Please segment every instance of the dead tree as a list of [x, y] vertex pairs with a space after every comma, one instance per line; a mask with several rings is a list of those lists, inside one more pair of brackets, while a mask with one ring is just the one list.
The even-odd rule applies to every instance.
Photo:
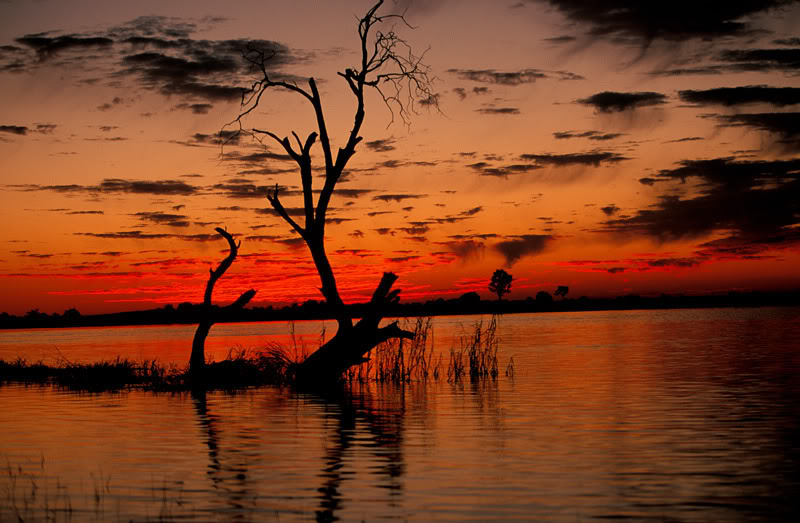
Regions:
[[[308, 88], [271, 77], [268, 62], [276, 53], [250, 48], [243, 54], [260, 76], [243, 98], [242, 111], [235, 121], [239, 131], [276, 142], [298, 166], [303, 194], [304, 226], [297, 222], [288, 214], [279, 197], [279, 185], [266, 196], [273, 209], [304, 239], [321, 280], [321, 291], [338, 324], [337, 334], [297, 367], [298, 379], [328, 380], [339, 378], [347, 368], [365, 361], [364, 356], [379, 343], [394, 338], [413, 339], [413, 334], [398, 327], [396, 322], [384, 327], [378, 327], [386, 307], [398, 301], [399, 290], [391, 290], [397, 276], [391, 273], [384, 273], [370, 301], [369, 313], [355, 324], [339, 293], [332, 267], [327, 257], [324, 244], [326, 216], [335, 187], [362, 138], [359, 134], [365, 117], [365, 92], [370, 88], [375, 89], [389, 109], [393, 120], [397, 114], [406, 124], [411, 113], [415, 112], [415, 103], [438, 107], [429, 70], [422, 60], [424, 55], [414, 55], [408, 44], [391, 29], [386, 32], [379, 29], [384, 24], [398, 23], [407, 25], [402, 14], [377, 14], [384, 1], [380, 0], [358, 21], [360, 60], [358, 65], [337, 73], [346, 83], [355, 100], [354, 123], [335, 156], [328, 132], [321, 97], [314, 78], [308, 78]], [[316, 121], [316, 128], [303, 140], [293, 131], [294, 144], [288, 136], [281, 137], [272, 131], [254, 128], [245, 130], [242, 120], [260, 104], [264, 94], [276, 88], [296, 95], [311, 105]], [[324, 181], [315, 204], [314, 199], [312, 164], [312, 147], [317, 143], [321, 146], [324, 165]]]
[[227, 270], [232, 264], [236, 257], [241, 242], [237, 245], [232, 236], [225, 230], [221, 228], [215, 228], [217, 232], [227, 240], [231, 251], [216, 269], [209, 269], [210, 274], [206, 287], [198, 326], [193, 340], [189, 368], [190, 374], [194, 385], [203, 383], [205, 379], [205, 361], [204, 344], [210, 329], [222, 313], [241, 309], [256, 295], [256, 290], [252, 289], [245, 292], [231, 304], [222, 308], [215, 308], [212, 304], [212, 296], [215, 283]]

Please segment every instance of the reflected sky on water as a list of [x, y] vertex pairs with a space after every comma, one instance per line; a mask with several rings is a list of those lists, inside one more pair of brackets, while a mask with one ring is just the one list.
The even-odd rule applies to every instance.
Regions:
[[[594, 518], [672, 519], [683, 521], [788, 520], [797, 515], [793, 502], [800, 492], [800, 429], [800, 310], [782, 308], [567, 313], [503, 316], [499, 322], [501, 376], [497, 381], [354, 386], [323, 397], [274, 388], [199, 395], [131, 391], [113, 394], [70, 393], [49, 387], [6, 385], [0, 387], [2, 457], [17, 471], [17, 504], [29, 493], [30, 476], [37, 478], [39, 502], [48, 485], [50, 507], [59, 506], [56, 492], [69, 493], [73, 520], [156, 519], [160, 517], [257, 520], [493, 519], [578, 520]], [[188, 356], [192, 327], [102, 328], [76, 336], [120, 347], [139, 345], [146, 358], [155, 334], [169, 348], [161, 353]], [[248, 347], [287, 339], [287, 324], [215, 325], [220, 339]], [[434, 329], [436, 349], [445, 352], [478, 317], [435, 318]], [[57, 342], [74, 356], [87, 349], [49, 331], [37, 343]], [[320, 323], [296, 324], [294, 330], [311, 344], [320, 337]], [[33, 330], [0, 336], [0, 352], [26, 345], [19, 340]], [[8, 497], [0, 497], [0, 521], [14, 512]], [[506, 378], [502, 372], [513, 355], [514, 378]], [[9, 491], [10, 473], [0, 481], [0, 493]]]

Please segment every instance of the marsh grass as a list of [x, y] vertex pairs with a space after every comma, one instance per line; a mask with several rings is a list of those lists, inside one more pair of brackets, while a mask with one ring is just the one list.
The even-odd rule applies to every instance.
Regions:
[[[177, 391], [190, 389], [192, 384], [187, 368], [174, 365], [163, 365], [156, 361], [137, 362], [130, 359], [118, 357], [113, 360], [86, 364], [66, 361], [62, 358], [53, 365], [45, 364], [41, 361], [30, 363], [23, 357], [9, 362], [0, 359], [0, 382], [15, 382], [28, 384], [51, 385], [71, 390], [94, 392], [116, 391], [135, 388], [158, 391]], [[206, 388], [231, 390], [263, 385], [286, 384], [290, 367], [296, 361], [281, 347], [276, 345], [257, 350], [237, 348], [230, 351], [226, 358], [206, 364]]]
[[[403, 328], [414, 332], [415, 336], [414, 340], [391, 340], [380, 345], [368, 354], [368, 359], [362, 364], [349, 370], [346, 376], [346, 381], [362, 383], [370, 381], [380, 382], [403, 383], [414, 381], [437, 381], [446, 375], [447, 382], [459, 382], [466, 379], [477, 381], [489, 379], [494, 380], [499, 376], [497, 355], [499, 343], [497, 332], [497, 317], [495, 314], [485, 326], [482, 320], [463, 330], [449, 350], [446, 363], [442, 352], [437, 352], [435, 348], [433, 323], [430, 317], [407, 320]], [[513, 378], [514, 373], [514, 362], [512, 356], [505, 370], [505, 376]]]
[[348, 370], [345, 377], [346, 381], [362, 383], [373, 381], [382, 383], [386, 382], [401, 383], [412, 381], [427, 381], [431, 379], [438, 380], [441, 374], [442, 358], [434, 359], [434, 343], [432, 319], [428, 317], [421, 317], [414, 320], [406, 320], [402, 328], [413, 331], [415, 335], [414, 340], [393, 339], [379, 345], [367, 355], [367, 361]]
[[[348, 370], [343, 379], [350, 383], [406, 383], [412, 381], [437, 381], [445, 377], [449, 383], [467, 379], [474, 381], [497, 378], [499, 374], [497, 356], [499, 341], [497, 334], [497, 317], [493, 315], [485, 327], [483, 320], [463, 329], [447, 353], [436, 350], [432, 317], [424, 317], [404, 320], [403, 328], [415, 332], [414, 340], [394, 339], [379, 345], [368, 354], [365, 362]], [[9, 382], [57, 386], [72, 390], [95, 392], [116, 391], [135, 388], [156, 391], [179, 391], [193, 389], [188, 367], [161, 364], [153, 359], [137, 362], [120, 356], [113, 360], [85, 364], [69, 361], [62, 355], [54, 365], [46, 365], [42, 361], [30, 362], [23, 358], [10, 361], [0, 360], [0, 383]], [[206, 363], [204, 389], [236, 390], [262, 385], [288, 385], [292, 383], [296, 366], [307, 358], [311, 352], [304, 339], [295, 333], [295, 324], [290, 322], [290, 346], [274, 344], [258, 349], [233, 348], [223, 360]], [[514, 361], [512, 356], [505, 370], [505, 376], [514, 378]], [[318, 341], [318, 347], [325, 343], [326, 334], [323, 328]]]

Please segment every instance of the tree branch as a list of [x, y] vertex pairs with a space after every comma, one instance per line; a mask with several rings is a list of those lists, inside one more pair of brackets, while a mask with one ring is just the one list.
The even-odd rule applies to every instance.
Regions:
[[290, 217], [280, 201], [278, 196], [279, 188], [277, 182], [272, 194], [267, 191], [267, 199], [275, 211], [301, 235], [305, 240], [306, 236], [306, 230], [301, 227]]
[[227, 270], [231, 265], [236, 257], [238, 252], [238, 246], [230, 234], [224, 229], [218, 227], [214, 230], [226, 239], [229, 245], [230, 249], [229, 255], [220, 263], [216, 270], [210, 270], [210, 275], [206, 287], [204, 295], [204, 304], [207, 308], [211, 306], [211, 299], [215, 283]]

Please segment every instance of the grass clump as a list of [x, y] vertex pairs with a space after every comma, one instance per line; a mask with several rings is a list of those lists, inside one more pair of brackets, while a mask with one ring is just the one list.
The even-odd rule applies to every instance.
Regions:
[[[173, 391], [188, 390], [192, 388], [192, 380], [187, 367], [167, 366], [153, 360], [138, 362], [126, 358], [118, 357], [113, 360], [90, 363], [71, 362], [63, 358], [51, 366], [40, 361], [31, 363], [22, 357], [12, 361], [0, 360], [0, 383], [9, 382], [57, 386], [72, 390], [93, 392], [116, 391], [135, 388], [157, 391]], [[279, 345], [260, 350], [232, 349], [224, 360], [206, 363], [204, 388], [232, 390], [262, 385], [284, 384], [288, 382], [293, 361]]]
[[[448, 379], [452, 381], [460, 381], [467, 375], [472, 382], [487, 378], [496, 379], [499, 373], [497, 355], [499, 340], [497, 336], [497, 316], [493, 315], [485, 329], [482, 321], [475, 324], [471, 332], [465, 332], [459, 338], [459, 348], [452, 347], [449, 354]], [[513, 376], [513, 357], [505, 374]]]
[[438, 380], [441, 372], [442, 361], [441, 356], [434, 363], [434, 344], [432, 319], [428, 317], [420, 317], [413, 321], [413, 325], [404, 325], [403, 328], [414, 332], [415, 337], [410, 342], [400, 338], [392, 339], [381, 344], [371, 351], [372, 358], [368, 358], [366, 362], [356, 367], [349, 369], [345, 377], [347, 381], [363, 383], [368, 381], [402, 383], [413, 381], [427, 381], [431, 379]]

